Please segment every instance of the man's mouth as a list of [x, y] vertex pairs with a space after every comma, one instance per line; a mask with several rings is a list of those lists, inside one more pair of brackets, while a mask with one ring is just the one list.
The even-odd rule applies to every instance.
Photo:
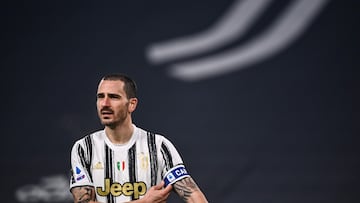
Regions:
[[101, 110], [101, 114], [104, 115], [108, 115], [113, 114], [113, 111], [111, 110]]

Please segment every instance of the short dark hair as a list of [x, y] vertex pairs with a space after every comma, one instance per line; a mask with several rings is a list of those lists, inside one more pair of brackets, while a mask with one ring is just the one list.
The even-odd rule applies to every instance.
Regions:
[[122, 73], [115, 73], [113, 74], [106, 75], [101, 79], [104, 80], [119, 80], [124, 82], [124, 91], [126, 92], [127, 96], [128, 99], [132, 98], [136, 98], [137, 92], [137, 86], [134, 80], [127, 75]]

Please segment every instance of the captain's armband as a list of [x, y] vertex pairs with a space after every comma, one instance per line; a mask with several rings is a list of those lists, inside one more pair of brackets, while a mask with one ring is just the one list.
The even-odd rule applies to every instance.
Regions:
[[185, 168], [185, 166], [183, 165], [178, 165], [172, 168], [166, 173], [164, 177], [165, 187], [170, 184], [173, 184], [178, 181], [182, 179], [190, 176]]

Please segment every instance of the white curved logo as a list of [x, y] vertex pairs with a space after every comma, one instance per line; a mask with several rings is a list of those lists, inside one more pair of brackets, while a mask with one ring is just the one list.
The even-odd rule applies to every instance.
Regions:
[[[223, 74], [242, 69], [275, 55], [286, 48], [302, 34], [320, 12], [328, 0], [294, 0], [288, 6], [270, 26], [262, 33], [238, 47], [213, 55], [193, 60], [176, 63], [171, 65], [169, 74], [176, 78], [187, 81], [194, 81], [217, 76]], [[148, 60], [153, 64], [159, 64], [173, 60], [195, 55], [220, 48], [243, 36], [248, 30], [262, 14], [271, 1], [269, 0], [239, 0], [234, 2], [233, 6], [209, 29], [203, 32], [191, 36], [187, 36], [153, 44], [148, 47], [146, 52]]]

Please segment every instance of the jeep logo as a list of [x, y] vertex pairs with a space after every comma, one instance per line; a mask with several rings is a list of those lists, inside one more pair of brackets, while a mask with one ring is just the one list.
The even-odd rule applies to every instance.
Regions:
[[104, 188], [100, 187], [96, 187], [97, 194], [101, 196], [106, 196], [110, 194], [114, 196], [118, 196], [122, 195], [127, 196], [131, 196], [133, 195], [135, 199], [139, 199], [139, 196], [143, 195], [146, 193], [147, 189], [146, 184], [143, 182], [137, 182], [133, 183], [127, 182], [122, 185], [122, 184], [116, 182], [112, 183], [111, 184], [110, 179], [105, 179], [104, 184]]

